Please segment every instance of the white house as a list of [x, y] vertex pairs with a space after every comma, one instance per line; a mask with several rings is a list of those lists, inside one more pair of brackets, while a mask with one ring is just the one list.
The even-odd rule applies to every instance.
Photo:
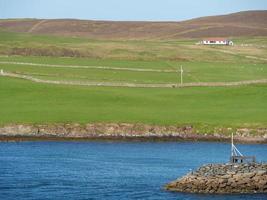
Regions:
[[233, 41], [230, 40], [225, 38], [205, 38], [207, 39], [202, 39], [204, 40], [200, 41], [200, 44], [207, 45], [228, 45], [232, 46], [234, 45]]

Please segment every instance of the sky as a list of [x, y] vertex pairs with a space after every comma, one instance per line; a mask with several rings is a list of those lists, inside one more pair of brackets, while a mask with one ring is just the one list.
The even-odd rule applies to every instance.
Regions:
[[224, 14], [248, 10], [267, 10], [267, 0], [0, 0], [0, 18], [40, 18], [44, 19], [63, 18], [88, 19], [97, 20], [131, 21], [180, 21], [197, 17]]

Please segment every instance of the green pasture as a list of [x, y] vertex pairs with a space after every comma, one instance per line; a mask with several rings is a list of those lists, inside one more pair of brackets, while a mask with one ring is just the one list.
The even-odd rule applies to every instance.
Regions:
[[[228, 82], [265, 79], [267, 78], [267, 64], [257, 63], [232, 63], [214, 62], [186, 61], [181, 62], [173, 61], [138, 61], [116, 60], [91, 59], [81, 58], [66, 58], [44, 57], [32, 57], [13, 56], [9, 57], [0, 57], [0, 61], [21, 62], [27, 63], [48, 64], [54, 65], [56, 64], [63, 65], [60, 67], [38, 66], [11, 64], [0, 64], [0, 68], [5, 71], [10, 72], [28, 75], [38, 78], [48, 80], [67, 80], [101, 82], [117, 82], [140, 83], [178, 83], [180, 80], [180, 66], [183, 66], [184, 72], [184, 82], [188, 83], [195, 82]], [[163, 70], [172, 70], [172, 72], [144, 72], [121, 70], [118, 68]], [[81, 66], [95, 66], [114, 67], [119, 69], [85, 69]], [[71, 64], [82, 68], [70, 68]]]
[[[22, 65], [8, 63], [0, 64], [0, 68], [7, 72], [22, 74], [46, 80], [55, 80], [128, 83], [179, 83], [180, 79], [178, 71], [182, 64], [184, 71], [184, 83], [201, 82], [228, 82], [267, 79], [267, 38], [262, 37], [254, 38], [232, 38], [237, 45], [232, 47], [196, 45], [197, 39], [193, 40], [188, 39], [163, 41], [159, 40], [152, 41], [148, 40], [139, 41], [135, 40], [94, 40], [86, 38], [59, 37], [6, 32], [0, 30], [0, 62], [19, 62], [40, 64], [40, 66]], [[41, 84], [21, 79], [0, 76], [0, 124], [21, 123], [61, 123], [76, 122], [80, 123], [101, 122], [120, 122], [177, 125], [189, 124], [199, 127], [267, 127], [267, 84], [233, 87], [161, 88], [134, 88], [94, 87]], [[119, 68], [162, 70], [172, 70], [172, 72], [141, 72], [121, 69]], [[83, 68], [83, 66], [107, 67], [119, 69], [101, 69]], [[49, 67], [44, 64], [57, 65], [63, 65], [60, 67]], [[68, 67], [75, 64], [76, 68]]]
[[18, 79], [4, 77], [0, 77], [0, 120], [1, 124], [18, 123], [56, 123], [77, 122], [81, 123], [98, 122], [121, 122], [159, 124], [191, 124], [196, 125], [207, 124], [213, 126], [219, 125], [224, 126], [262, 126], [266, 127], [267, 117], [267, 89], [265, 85], [258, 85], [242, 87], [216, 88], [202, 88], [168, 89], [116, 88], [94, 87], [65, 86], [33, 83], [29, 81]]

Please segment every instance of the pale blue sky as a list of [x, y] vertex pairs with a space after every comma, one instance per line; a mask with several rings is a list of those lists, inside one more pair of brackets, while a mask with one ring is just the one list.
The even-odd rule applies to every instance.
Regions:
[[87, 19], [106, 20], [133, 20], [168, 21], [178, 21], [203, 16], [223, 14], [247, 10], [267, 10], [267, 0], [0, 0], [0, 18], [67, 18]]

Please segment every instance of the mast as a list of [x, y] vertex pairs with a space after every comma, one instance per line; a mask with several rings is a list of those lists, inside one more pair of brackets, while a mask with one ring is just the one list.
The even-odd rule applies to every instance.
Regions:
[[233, 137], [233, 133], [232, 131], [231, 144], [231, 156], [234, 156], [234, 148]]
[[231, 144], [232, 142], [231, 149], [231, 156], [244, 156], [242, 154], [237, 148], [234, 144], [234, 140], [233, 137], [234, 139], [233, 134], [232, 132], [232, 139], [230, 140], [232, 140]]
[[232, 132], [231, 143], [231, 155], [230, 162], [233, 163], [242, 163], [246, 161], [249, 161], [250, 159], [250, 162], [255, 163], [256, 161], [256, 157], [254, 156], [243, 156], [243, 155], [237, 148], [234, 144], [234, 136]]

